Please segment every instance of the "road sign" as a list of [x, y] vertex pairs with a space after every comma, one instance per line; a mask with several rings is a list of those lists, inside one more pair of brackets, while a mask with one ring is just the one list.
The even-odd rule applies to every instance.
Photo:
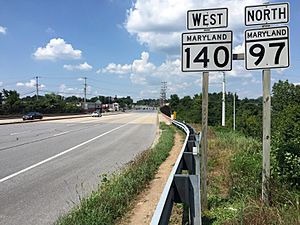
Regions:
[[200, 32], [182, 33], [182, 71], [185, 72], [215, 71], [228, 71], [232, 69], [232, 31], [219, 31], [215, 32]]
[[289, 21], [289, 4], [287, 3], [281, 3], [277, 4], [269, 4], [263, 5], [249, 6], [245, 7], [245, 25], [247, 26], [256, 25], [269, 24], [284, 23], [288, 23]]
[[280, 27], [266, 28], [246, 30], [245, 35], [246, 69], [251, 70], [258, 69], [281, 68], [289, 67], [290, 62], [289, 55], [289, 28], [286, 26], [282, 26]]
[[226, 8], [215, 8], [217, 9], [213, 9], [193, 10], [189, 10], [187, 13], [187, 29], [190, 30], [198, 29], [219, 28], [223, 28], [228, 26], [228, 9]]

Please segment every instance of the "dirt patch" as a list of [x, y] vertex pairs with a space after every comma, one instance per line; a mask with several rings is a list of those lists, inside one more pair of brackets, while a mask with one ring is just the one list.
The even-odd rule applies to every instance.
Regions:
[[[183, 143], [184, 139], [183, 135], [181, 135], [177, 132], [175, 135], [175, 143], [171, 151], [169, 156], [166, 161], [162, 163], [154, 179], [150, 183], [144, 192], [139, 195], [136, 200], [133, 209], [117, 224], [126, 225], [135, 225], [150, 224], [152, 217], [160, 197], [168, 178], [171, 171], [181, 150]], [[160, 116], [159, 120], [161, 121], [168, 122], [166, 118]]]

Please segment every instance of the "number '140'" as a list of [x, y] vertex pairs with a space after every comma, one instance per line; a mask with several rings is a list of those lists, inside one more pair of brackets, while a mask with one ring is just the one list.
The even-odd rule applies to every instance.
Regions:
[[[186, 68], [190, 68], [191, 66], [191, 60], [192, 60], [193, 63], [203, 63], [203, 67], [206, 68], [207, 68], [210, 61], [208, 51], [208, 47], [203, 47], [200, 52], [196, 55], [196, 57], [191, 59], [191, 54], [191, 48], [187, 48], [183, 51], [186, 53]], [[213, 54], [213, 61], [216, 66], [220, 68], [221, 68], [225, 67], [228, 63], [230, 58], [230, 54], [228, 48], [227, 48], [223, 46], [218, 46], [220, 47], [215, 48]], [[222, 61], [219, 59], [221, 58], [219, 54], [220, 54], [223, 53], [225, 57], [224, 56]]]

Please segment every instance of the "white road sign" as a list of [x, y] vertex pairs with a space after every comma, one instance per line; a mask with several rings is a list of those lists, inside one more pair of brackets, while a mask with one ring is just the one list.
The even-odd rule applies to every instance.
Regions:
[[282, 68], [289, 67], [290, 62], [289, 55], [289, 28], [286, 26], [282, 26], [280, 27], [266, 28], [246, 30], [245, 35], [246, 69], [250, 70], [259, 69], [278, 68]]
[[287, 3], [281, 3], [277, 4], [269, 4], [263, 5], [249, 6], [245, 7], [245, 24], [246, 26], [255, 25], [270, 24], [281, 23], [288, 23], [289, 21], [289, 4]]
[[182, 71], [185, 72], [215, 71], [228, 71], [232, 69], [232, 31], [219, 31], [215, 32], [202, 32], [182, 33]]
[[201, 29], [216, 28], [220, 28], [227, 27], [228, 25], [228, 9], [226, 8], [216, 8], [218, 9], [213, 9], [193, 10], [189, 10], [187, 13], [187, 28], [188, 30]]

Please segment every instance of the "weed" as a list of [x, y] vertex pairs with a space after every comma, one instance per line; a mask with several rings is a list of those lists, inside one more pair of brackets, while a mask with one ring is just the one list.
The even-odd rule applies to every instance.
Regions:
[[235, 225], [241, 224], [246, 225], [250, 224], [259, 225], [293, 225], [300, 224], [300, 208], [299, 206], [300, 192], [287, 183], [282, 183], [282, 180], [274, 177], [270, 180], [271, 197], [269, 206], [262, 205], [260, 197], [261, 195], [261, 182], [262, 146], [260, 142], [254, 139], [248, 138], [236, 132], [217, 129], [209, 142], [209, 151], [208, 160], [212, 160], [211, 166], [209, 170], [208, 200], [210, 211], [205, 212], [203, 222], [204, 225], [210, 224]]

